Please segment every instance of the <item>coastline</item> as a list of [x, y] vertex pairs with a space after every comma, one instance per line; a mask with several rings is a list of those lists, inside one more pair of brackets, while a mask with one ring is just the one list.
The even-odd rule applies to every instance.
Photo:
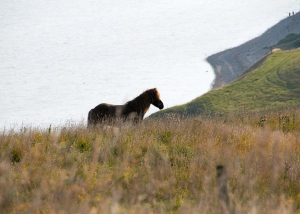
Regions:
[[253, 65], [271, 52], [274, 46], [281, 40], [291, 33], [300, 34], [300, 13], [296, 13], [295, 15], [285, 18], [262, 34], [262, 35], [251, 40], [241, 45], [212, 55], [206, 58], [207, 62], [212, 66], [215, 74], [215, 78], [212, 84], [212, 88], [218, 88], [223, 86], [233, 81], [247, 70]]

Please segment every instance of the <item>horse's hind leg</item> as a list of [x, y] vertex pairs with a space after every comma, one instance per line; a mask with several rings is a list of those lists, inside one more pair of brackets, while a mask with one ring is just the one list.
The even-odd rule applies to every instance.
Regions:
[[87, 126], [88, 128], [96, 125], [97, 115], [94, 114], [93, 109], [91, 109], [88, 114], [88, 125]]

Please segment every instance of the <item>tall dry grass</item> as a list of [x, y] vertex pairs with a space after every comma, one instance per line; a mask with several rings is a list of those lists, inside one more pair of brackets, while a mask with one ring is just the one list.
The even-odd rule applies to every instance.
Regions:
[[228, 176], [228, 188], [231, 207], [235, 213], [299, 213], [300, 203], [300, 110], [292, 110], [283, 112], [270, 112], [264, 115], [260, 113], [240, 115], [232, 115], [227, 118], [183, 118], [172, 115], [162, 120], [147, 120], [138, 125], [122, 124], [121, 128], [111, 127], [98, 127], [91, 131], [82, 126], [73, 127], [41, 129], [35, 128], [23, 128], [17, 131], [11, 130], [0, 133], [0, 213], [170, 213], [221, 213], [221, 208], [218, 198], [216, 174], [216, 165], [225, 165]]

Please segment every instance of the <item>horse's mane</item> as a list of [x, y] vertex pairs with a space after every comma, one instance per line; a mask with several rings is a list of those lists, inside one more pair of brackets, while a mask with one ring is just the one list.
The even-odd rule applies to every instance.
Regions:
[[137, 111], [143, 110], [142, 111], [145, 113], [148, 109], [151, 103], [156, 99], [160, 99], [160, 94], [156, 87], [152, 89], [149, 89], [145, 91], [141, 94], [132, 100], [127, 102], [126, 105], [132, 108]]

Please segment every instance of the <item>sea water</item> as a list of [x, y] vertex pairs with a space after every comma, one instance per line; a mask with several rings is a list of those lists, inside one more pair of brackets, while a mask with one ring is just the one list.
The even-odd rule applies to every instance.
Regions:
[[[217, 0], [206, 1], [198, 0], [82, 0], [66, 0], [62, 1], [34, 0], [27, 1], [11, 0], [1, 0], [0, 9], [0, 129], [24, 126], [36, 126], [41, 127], [58, 126], [70, 121], [77, 123], [85, 123], [90, 109], [103, 102], [115, 104], [122, 104], [134, 98], [147, 89], [157, 87], [161, 93], [161, 98], [166, 108], [188, 102], [210, 90], [214, 77], [213, 69], [205, 60], [209, 55], [241, 44], [261, 34], [281, 20], [300, 9], [298, 0], [229, 0], [225, 1]], [[158, 110], [152, 105], [146, 116]]]

